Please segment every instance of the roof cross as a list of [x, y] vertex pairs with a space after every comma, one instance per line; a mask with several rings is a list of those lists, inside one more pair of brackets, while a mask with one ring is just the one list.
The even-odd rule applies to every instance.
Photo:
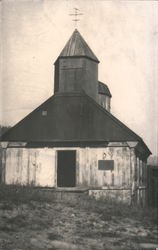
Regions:
[[83, 15], [83, 13], [80, 13], [78, 8], [73, 8], [74, 12], [68, 15], [73, 16], [74, 16], [74, 19], [71, 20], [75, 22], [75, 27], [77, 27], [77, 22], [81, 21], [80, 20], [79, 18], [78, 20], [78, 16]]

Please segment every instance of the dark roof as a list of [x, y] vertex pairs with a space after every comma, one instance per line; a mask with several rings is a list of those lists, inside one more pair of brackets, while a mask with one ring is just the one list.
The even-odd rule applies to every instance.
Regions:
[[88, 45], [77, 29], [75, 29], [75, 30], [70, 38], [61, 52], [58, 58], [63, 57], [87, 57], [97, 62], [99, 62], [98, 58], [95, 55], [89, 47]]
[[106, 95], [110, 97], [112, 97], [112, 96], [108, 87], [106, 84], [99, 81], [98, 84], [98, 93], [101, 94]]
[[[116, 118], [108, 112], [98, 104], [90, 97], [84, 93], [78, 93], [56, 94], [50, 98], [13, 127], [6, 132], [2, 137], [1, 141], [11, 141], [42, 142], [74, 142], [91, 141], [100, 142], [137, 141], [143, 142], [141, 138]], [[144, 143], [144, 147], [148, 148]]]

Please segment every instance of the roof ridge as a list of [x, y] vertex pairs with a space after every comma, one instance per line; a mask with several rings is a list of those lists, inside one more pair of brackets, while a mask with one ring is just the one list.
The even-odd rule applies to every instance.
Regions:
[[150, 153], [151, 153], [151, 152], [146, 144], [142, 138], [138, 135], [131, 129], [117, 118], [109, 112], [95, 101], [95, 100], [85, 93], [84, 93], [91, 101], [92, 102], [103, 112], [107, 114], [114, 122], [118, 123], [118, 125], [124, 129], [128, 132], [128, 131], [139, 139], [138, 141], [142, 143]]
[[86, 55], [85, 47], [87, 47], [94, 56], [96, 57], [92, 50], [91, 49], [88, 44], [83, 37], [79, 32], [78, 30], [78, 33], [81, 39], [80, 40], [83, 46], [84, 46], [83, 49]]
[[6, 131], [3, 135], [2, 134], [0, 139], [4, 139], [2, 138], [4, 137], [11, 131], [16, 127], [20, 125], [26, 118], [39, 109], [40, 109], [41, 105], [42, 106], [52, 98], [53, 100], [55, 96], [56, 95], [53, 95], [50, 97], [36, 108], [33, 110], [22, 119], [18, 122], [12, 127]]
[[[124, 127], [125, 129], [130, 131], [130, 133], [134, 134], [134, 136], [138, 137], [140, 141], [143, 141], [143, 139], [139, 136], [132, 130], [126, 125], [113, 115], [110, 113], [104, 108], [99, 104], [92, 98], [88, 95], [87, 95], [85, 91], [81, 91], [83, 92], [78, 92], [78, 95], [76, 96], [85, 96], [93, 103], [103, 112], [107, 114], [113, 121], [118, 122], [120, 127]], [[72, 93], [67, 93], [65, 96], [65, 92], [62, 96], [68, 97], [71, 96], [67, 94], [71, 94]]]
[[93, 99], [88, 95], [85, 93], [85, 94], [91, 101], [92, 102], [97, 106], [98, 106], [99, 109], [103, 112], [107, 114], [114, 122], [118, 122], [120, 127], [124, 127], [125, 129], [130, 131], [130, 133], [134, 134], [134, 136], [138, 137], [140, 141], [141, 140], [143, 139], [139, 136], [132, 130], [126, 125], [113, 115], [100, 105]]

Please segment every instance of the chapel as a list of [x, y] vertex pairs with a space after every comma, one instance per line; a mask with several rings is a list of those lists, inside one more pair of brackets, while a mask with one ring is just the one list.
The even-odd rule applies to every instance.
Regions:
[[142, 138], [124, 124], [111, 113], [111, 101], [112, 95], [108, 86], [104, 83], [99, 81], [98, 76], [98, 72], [99, 60], [76, 28], [69, 40], [54, 63], [54, 94], [38, 107], [20, 121], [3, 135], [1, 139], [1, 145], [3, 152], [1, 165], [2, 177], [2, 182], [8, 185], [29, 185], [37, 187], [48, 187], [53, 189], [68, 189], [73, 190], [86, 189], [90, 195], [97, 197], [103, 196], [121, 200], [130, 204], [133, 198], [135, 203], [145, 204], [146, 198], [147, 159], [151, 153]]

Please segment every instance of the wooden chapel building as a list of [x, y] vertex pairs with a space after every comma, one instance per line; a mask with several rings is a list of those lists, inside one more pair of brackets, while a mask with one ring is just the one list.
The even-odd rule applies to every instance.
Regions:
[[85, 188], [89, 189], [89, 194], [97, 197], [102, 196], [110, 196], [130, 203], [133, 196], [135, 197], [135, 202], [145, 202], [146, 186], [146, 167], [147, 159], [151, 152], [141, 138], [114, 116], [110, 113], [111, 94], [107, 85], [98, 81], [98, 67], [99, 61], [80, 34], [76, 29], [57, 59], [55, 63], [54, 94], [37, 108], [5, 133], [1, 139], [1, 144], [3, 149], [2, 166], [2, 182], [6, 184], [27, 185], [31, 185], [39, 187], [49, 187], [57, 189], [74, 187], [74, 189]]

